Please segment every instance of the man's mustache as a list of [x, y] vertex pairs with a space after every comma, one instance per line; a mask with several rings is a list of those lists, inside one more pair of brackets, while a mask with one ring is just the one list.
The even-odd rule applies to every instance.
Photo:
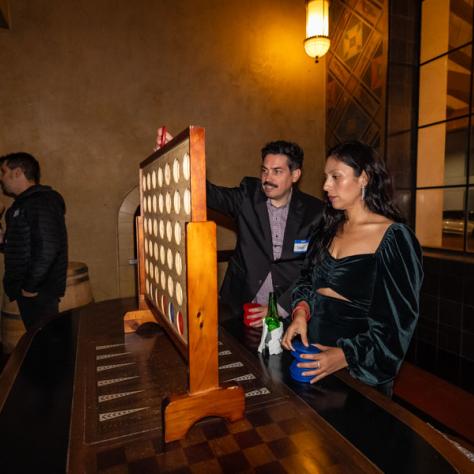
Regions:
[[269, 186], [274, 188], [278, 188], [276, 187], [278, 186], [270, 182], [266, 181], [264, 183], [263, 181], [263, 186]]

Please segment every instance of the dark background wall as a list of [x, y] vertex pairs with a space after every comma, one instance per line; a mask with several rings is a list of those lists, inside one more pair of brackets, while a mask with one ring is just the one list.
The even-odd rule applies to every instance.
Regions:
[[365, 0], [357, 2], [335, 0], [330, 3], [330, 22], [331, 48], [328, 54], [327, 89], [326, 147], [330, 147], [343, 140], [358, 139], [370, 144], [383, 151], [385, 124], [385, 102], [388, 37], [388, 2], [383, 0]]
[[474, 262], [467, 261], [461, 257], [443, 256], [425, 253], [424, 258], [425, 277], [421, 297], [420, 317], [414, 338], [407, 359], [412, 362], [469, 391], [474, 393]]
[[396, 199], [399, 206], [408, 222], [414, 227], [415, 221], [415, 200], [417, 137], [418, 97], [419, 30], [421, 1], [391, 1], [389, 11], [389, 40], [387, 78], [387, 88], [385, 157], [389, 168], [392, 174]]
[[72, 2], [60, 0], [15, 0], [10, 3], [10, 29], [0, 28], [0, 154], [22, 150], [32, 152], [42, 163], [44, 182], [58, 189], [66, 198], [71, 259], [88, 263], [94, 293], [97, 300], [118, 297], [118, 212], [123, 199], [137, 184], [139, 163], [150, 154], [155, 142], [156, 128], [164, 123], [175, 134], [191, 124], [205, 126], [207, 133], [208, 177], [222, 185], [237, 185], [242, 176], [259, 174], [261, 146], [272, 139], [289, 139], [299, 142], [306, 151], [305, 176], [301, 187], [312, 194], [319, 194], [324, 152], [324, 59], [318, 66], [304, 53], [305, 3], [288, 0], [179, 0], [142, 0], [131, 2], [118, 2], [110, 0], [80, 0]]

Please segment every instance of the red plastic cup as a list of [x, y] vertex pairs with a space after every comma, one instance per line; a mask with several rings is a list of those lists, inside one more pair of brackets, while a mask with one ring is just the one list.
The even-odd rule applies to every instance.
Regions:
[[262, 305], [258, 303], [246, 303], [243, 305], [244, 311], [244, 323], [245, 325], [250, 327], [250, 322], [255, 322], [255, 318], [250, 318], [248, 317], [254, 314], [248, 310], [259, 307]]

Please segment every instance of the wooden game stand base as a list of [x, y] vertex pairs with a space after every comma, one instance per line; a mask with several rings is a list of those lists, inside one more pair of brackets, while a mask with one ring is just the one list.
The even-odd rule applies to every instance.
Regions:
[[[231, 422], [241, 419], [244, 415], [245, 403], [245, 394], [243, 388], [237, 385], [218, 387], [204, 391], [171, 396], [163, 400], [163, 423], [164, 441], [167, 443], [185, 438], [187, 433], [194, 423], [204, 418], [213, 416], [225, 418]], [[127, 312], [124, 316], [124, 333], [135, 333], [142, 324], [150, 322], [159, 324], [152, 311], [148, 309], [140, 309]]]
[[183, 439], [193, 424], [203, 418], [213, 416], [222, 417], [231, 422], [241, 419], [244, 415], [245, 396], [242, 387], [237, 386], [221, 387], [205, 392], [193, 394], [177, 395], [173, 395], [163, 401], [164, 440], [166, 443], [178, 440]]
[[139, 327], [144, 324], [150, 322], [158, 324], [157, 320], [153, 314], [151, 310], [145, 309], [138, 309], [140, 310], [131, 311], [127, 312], [124, 316], [124, 332], [127, 334], [131, 333], [136, 332]]

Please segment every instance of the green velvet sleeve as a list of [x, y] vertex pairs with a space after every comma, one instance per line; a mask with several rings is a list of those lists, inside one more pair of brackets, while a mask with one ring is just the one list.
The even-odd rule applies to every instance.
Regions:
[[314, 311], [314, 305], [315, 295], [313, 277], [313, 273], [314, 267], [313, 258], [315, 250], [315, 243], [313, 239], [309, 245], [309, 249], [305, 258], [300, 275], [294, 286], [291, 297], [291, 311], [293, 311], [295, 307], [299, 302], [304, 301], [310, 306], [310, 315], [312, 315]]
[[340, 338], [336, 344], [343, 349], [352, 376], [370, 385], [376, 385], [389, 382], [395, 377], [404, 358], [415, 328], [419, 312], [419, 295], [423, 277], [421, 248], [415, 236], [409, 228], [402, 224], [394, 224], [389, 230], [376, 254], [377, 262], [377, 273], [372, 301], [368, 317], [369, 330], [350, 338]]

